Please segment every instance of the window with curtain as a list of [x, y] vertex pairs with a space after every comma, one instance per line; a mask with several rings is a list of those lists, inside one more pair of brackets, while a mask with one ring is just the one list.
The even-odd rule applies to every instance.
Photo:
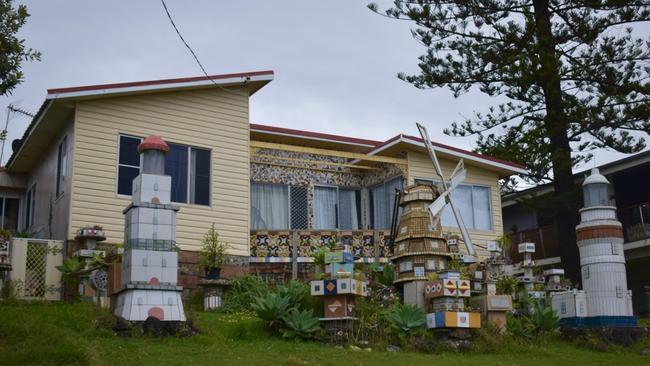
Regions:
[[260, 230], [282, 230], [290, 228], [289, 222], [289, 187], [285, 185], [251, 182], [251, 194], [250, 213], [251, 229]]
[[398, 177], [385, 182], [379, 185], [374, 187], [370, 190], [372, 219], [372, 228], [380, 230], [390, 228], [392, 217], [393, 209], [395, 202], [395, 192], [397, 189], [402, 190], [402, 177]]
[[316, 186], [314, 189], [314, 229], [337, 229], [338, 209], [338, 191], [336, 187], [324, 187]]
[[[457, 186], [452, 193], [452, 197], [457, 208], [460, 213], [467, 228], [481, 230], [492, 230], [492, 220], [490, 196], [490, 188], [485, 186], [467, 185], [462, 184]], [[448, 204], [443, 210], [441, 220], [442, 226], [449, 227], [458, 227], [457, 223], [454, 217], [451, 207]], [[420, 179], [415, 179], [415, 183], [424, 183], [429, 184], [433, 182], [432, 180]]]
[[[188, 203], [200, 205], [210, 205], [210, 150], [203, 149], [167, 142], [170, 148], [165, 160], [165, 174], [171, 176], [172, 183], [171, 188], [171, 201], [179, 203]], [[140, 174], [141, 160], [137, 148], [141, 141], [141, 138], [121, 135], [119, 145], [117, 194], [132, 195], [132, 182], [135, 177]]]
[[356, 230], [360, 229], [361, 207], [361, 196], [359, 190], [339, 188], [339, 228], [342, 230]]
[[354, 189], [335, 187], [316, 186], [314, 189], [314, 229], [327, 229], [356, 230], [360, 229], [360, 191]]

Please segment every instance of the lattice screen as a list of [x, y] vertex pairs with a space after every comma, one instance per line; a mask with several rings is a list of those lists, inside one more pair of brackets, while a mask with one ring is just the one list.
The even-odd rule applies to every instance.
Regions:
[[24, 292], [24, 296], [29, 297], [42, 297], [45, 295], [46, 285], [46, 267], [48, 248], [45, 243], [37, 243], [29, 242], [27, 248], [26, 263]]
[[290, 189], [291, 219], [291, 229], [299, 229], [303, 230], [308, 229], [308, 191], [307, 187], [299, 186], [291, 186]]

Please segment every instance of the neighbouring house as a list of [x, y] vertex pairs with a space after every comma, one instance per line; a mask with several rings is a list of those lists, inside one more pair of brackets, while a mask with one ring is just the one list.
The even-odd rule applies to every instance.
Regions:
[[[389, 254], [385, 239], [390, 228], [395, 189], [415, 182], [435, 180], [432, 166], [420, 138], [400, 134], [383, 142], [253, 124], [249, 120], [249, 97], [273, 79], [273, 71], [262, 71], [227, 75], [50, 89], [44, 103], [20, 140], [13, 143], [13, 152], [0, 176], [2, 199], [2, 224], [5, 229], [29, 231], [32, 237], [64, 240], [68, 255], [79, 247], [74, 237], [81, 227], [101, 224], [108, 239], [102, 245], [109, 246], [121, 243], [124, 239], [122, 210], [129, 202], [133, 178], [139, 174], [141, 163], [137, 147], [143, 137], [161, 135], [170, 145], [165, 167], [167, 174], [172, 176], [172, 200], [180, 205], [177, 221], [176, 241], [181, 250], [179, 281], [185, 287], [193, 288], [201, 272], [197, 262], [202, 237], [213, 223], [224, 241], [230, 244], [229, 256], [222, 272], [226, 277], [250, 272], [279, 277], [301, 269], [289, 259], [294, 252], [298, 262], [308, 262], [313, 249], [334, 239], [349, 243], [362, 261], [383, 261]], [[481, 255], [486, 255], [485, 244], [503, 234], [501, 203], [498, 180], [516, 173], [526, 173], [525, 167], [449, 146], [435, 143], [443, 168], [448, 176], [461, 158], [466, 162], [467, 178], [455, 192], [460, 210]], [[455, 232], [453, 217], [446, 211], [441, 223], [451, 232]]]
[[[629, 288], [633, 291], [633, 304], [636, 313], [650, 313], [650, 273], [647, 269], [650, 264], [650, 190], [647, 185], [650, 180], [650, 151], [646, 151], [598, 167], [600, 171], [609, 181], [610, 203], [617, 208], [617, 215], [623, 226], [624, 238], [624, 247]], [[553, 266], [561, 265], [559, 242], [553, 216], [546, 210], [529, 204], [531, 198], [541, 198], [553, 192], [552, 185], [546, 184], [517, 192], [506, 194], [502, 197], [504, 232], [512, 239], [513, 244], [529, 241], [537, 243], [535, 259], [540, 265]], [[576, 184], [581, 184], [589, 173], [590, 169], [574, 174]], [[519, 255], [514, 248], [509, 255], [517, 261]]]

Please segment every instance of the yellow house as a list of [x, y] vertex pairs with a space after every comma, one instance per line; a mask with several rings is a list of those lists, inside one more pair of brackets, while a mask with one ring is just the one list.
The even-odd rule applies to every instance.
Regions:
[[[166, 166], [167, 174], [172, 176], [172, 200], [181, 206], [177, 221], [177, 238], [187, 282], [200, 271], [195, 264], [201, 238], [213, 223], [224, 241], [231, 245], [228, 273], [245, 272], [253, 265], [258, 272], [269, 262], [287, 262], [293, 250], [304, 262], [313, 248], [329, 240], [353, 241], [361, 257], [377, 260], [388, 256], [385, 239], [391, 222], [395, 189], [414, 182], [435, 180], [431, 164], [419, 138], [400, 135], [386, 141], [377, 141], [251, 124], [249, 120], [249, 97], [273, 79], [273, 71], [52, 89], [21, 140], [12, 143], [14, 150], [0, 176], [2, 227], [16, 231], [28, 231], [32, 237], [65, 240], [68, 244], [68, 254], [76, 247], [75, 236], [80, 228], [90, 225], [102, 225], [109, 245], [123, 242], [123, 209], [130, 201], [131, 181], [139, 173], [140, 163], [137, 146], [142, 138], [152, 134], [162, 136], [170, 145]], [[503, 233], [498, 179], [526, 171], [524, 167], [448, 146], [436, 144], [443, 168], [449, 174], [459, 159], [464, 159], [468, 173], [466, 181], [454, 192], [461, 204], [461, 212], [479, 249]], [[451, 233], [456, 230], [446, 212], [442, 222]]]

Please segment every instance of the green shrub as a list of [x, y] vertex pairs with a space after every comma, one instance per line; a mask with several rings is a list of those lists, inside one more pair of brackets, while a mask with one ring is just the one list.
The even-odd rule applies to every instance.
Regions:
[[301, 311], [294, 308], [289, 311], [283, 318], [285, 326], [282, 332], [282, 336], [285, 338], [298, 339], [296, 338], [306, 339], [313, 338], [316, 332], [320, 331], [319, 318], [314, 316], [312, 310], [305, 310]]
[[539, 302], [535, 302], [534, 311], [530, 316], [532, 326], [537, 337], [545, 337], [559, 334], [559, 318], [550, 306], [542, 306]]
[[519, 284], [518, 279], [512, 276], [506, 275], [502, 277], [497, 281], [497, 293], [507, 295], [514, 295], [517, 291]]
[[298, 308], [302, 303], [309, 293], [309, 288], [306, 284], [296, 280], [292, 280], [287, 283], [288, 284], [280, 285], [277, 287], [275, 292], [281, 296], [289, 299], [289, 307], [294, 307]]
[[265, 296], [268, 292], [267, 284], [259, 277], [251, 275], [248, 276], [235, 278], [231, 280], [231, 287], [224, 293], [222, 310], [231, 313], [246, 312], [250, 313], [253, 311], [252, 306], [256, 299]]
[[390, 264], [386, 264], [383, 266], [383, 270], [378, 278], [378, 281], [382, 284], [386, 286], [392, 286], [395, 277], [393, 268]]
[[534, 338], [539, 339], [544, 339], [559, 333], [559, 318], [551, 308], [542, 306], [539, 302], [534, 302], [534, 310], [529, 314], [524, 314], [517, 317], [508, 314], [507, 323], [507, 329], [510, 334], [517, 338], [530, 339]]
[[266, 322], [271, 328], [278, 328], [287, 312], [291, 309], [290, 304], [290, 299], [279, 294], [275, 293], [268, 293], [264, 296], [256, 299], [252, 306], [252, 308], [256, 316]]
[[426, 317], [423, 311], [416, 306], [408, 304], [397, 304], [388, 311], [387, 317], [393, 329], [394, 329], [401, 335], [409, 335], [415, 331], [422, 328], [426, 322]]

